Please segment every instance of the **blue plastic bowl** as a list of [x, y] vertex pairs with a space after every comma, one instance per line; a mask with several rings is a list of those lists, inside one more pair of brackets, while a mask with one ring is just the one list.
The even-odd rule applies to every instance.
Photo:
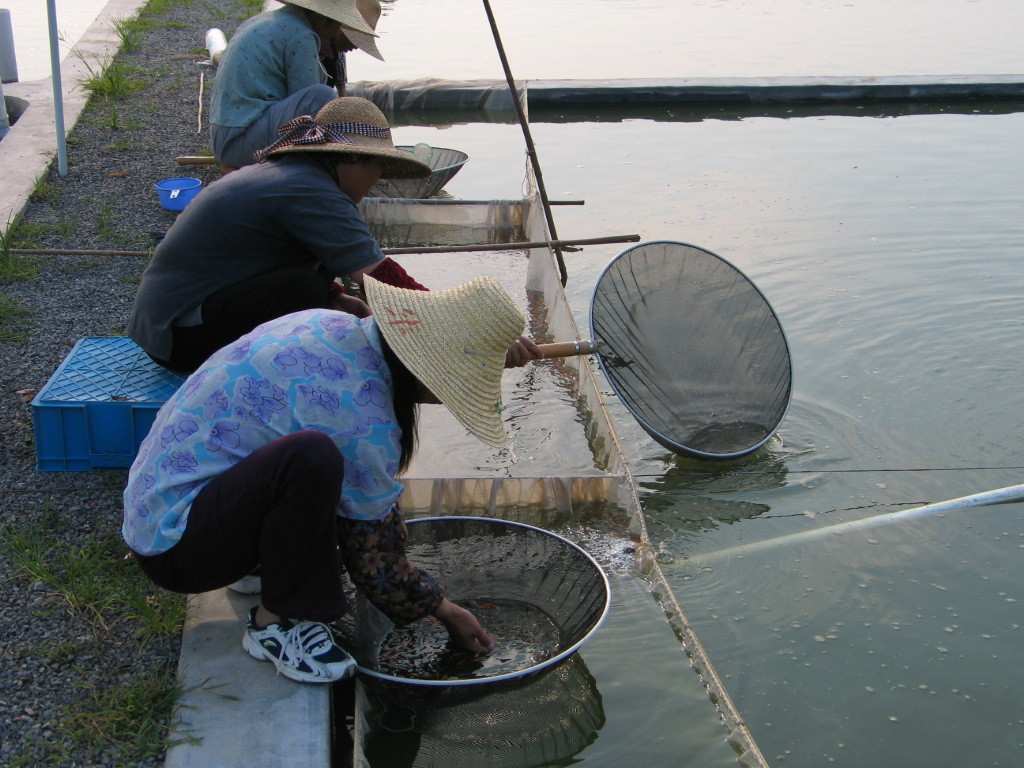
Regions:
[[172, 211], [182, 211], [191, 200], [198, 194], [202, 187], [202, 181], [197, 178], [182, 177], [163, 180], [154, 184], [160, 199], [161, 204], [164, 209]]

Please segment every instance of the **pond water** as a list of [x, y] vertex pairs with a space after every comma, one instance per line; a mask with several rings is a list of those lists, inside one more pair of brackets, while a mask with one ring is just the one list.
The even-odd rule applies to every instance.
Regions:
[[[587, 202], [553, 209], [560, 237], [630, 234], [694, 243], [718, 253], [749, 275], [775, 307], [790, 342], [794, 368], [794, 401], [775, 441], [752, 457], [721, 466], [672, 457], [647, 437], [613, 399], [611, 408], [641, 483], [652, 538], [662, 545], [670, 583], [770, 763], [804, 766], [999, 766], [1024, 761], [1024, 705], [1017, 694], [1024, 681], [1018, 662], [1024, 592], [1024, 504], [982, 507], [890, 525], [861, 534], [774, 546], [739, 556], [713, 556], [736, 545], [1019, 483], [1024, 475], [1021, 440], [1024, 315], [1024, 111], [1020, 102], [770, 110], [651, 110], [644, 114], [532, 114], [532, 130], [550, 198]], [[471, 159], [446, 189], [457, 198], [517, 196], [526, 160], [517, 124], [470, 123], [396, 128], [398, 140], [459, 148]], [[589, 246], [568, 256], [568, 295], [586, 334], [589, 297], [601, 268], [622, 246]], [[649, 667], [630, 672], [653, 710], [673, 696], [656, 654]], [[617, 626], [614, 642], [630, 648], [642, 630]], [[954, 68], [966, 74], [988, 71], [983, 64]], [[585, 750], [583, 764], [605, 764]], [[396, 26], [403, 6], [391, 8]]]
[[[513, 72], [520, 79], [655, 77], [747, 77], [762, 76], [1014, 74], [1024, 73], [1024, 51], [1018, 41], [1024, 24], [1024, 6], [1016, 0], [902, 0], [898, 3], [876, 0], [600, 0], [491, 0], [491, 6]], [[385, 63], [357, 53], [349, 59], [350, 79], [374, 81], [434, 77], [458, 79], [503, 79], [502, 70], [481, 0], [436, 0], [426, 3], [403, 0], [383, 0], [384, 12], [378, 26]]]
[[[777, 310], [794, 358], [794, 397], [777, 439], [753, 456], [722, 466], [667, 456], [614, 401], [610, 404], [641, 483], [652, 539], [662, 544], [669, 581], [769, 762], [805, 766], [1011, 765], [1022, 760], [1023, 673], [1016, 661], [1024, 617], [1024, 504], [977, 508], [891, 525], [860, 534], [767, 548], [741, 556], [713, 558], [718, 550], [811, 528], [1020, 483], [1024, 473], [1021, 438], [1024, 321], [1024, 186], [1024, 105], [921, 105], [906, 111], [852, 110], [850, 114], [782, 110], [775, 114], [599, 115], [576, 123], [534, 114], [532, 131], [551, 199], [586, 199], [586, 205], [554, 208], [560, 237], [586, 237], [637, 232], [645, 239], [675, 239], [702, 245], [731, 261], [753, 279]], [[446, 189], [457, 198], [515, 196], [524, 162], [517, 125], [466, 124], [396, 129], [403, 142], [420, 141], [463, 149], [471, 159]], [[590, 246], [569, 255], [568, 294], [586, 333], [588, 300], [599, 271], [622, 247]], [[638, 675], [656, 701], [672, 695], [656, 662]], [[632, 644], [628, 627], [615, 641]]]

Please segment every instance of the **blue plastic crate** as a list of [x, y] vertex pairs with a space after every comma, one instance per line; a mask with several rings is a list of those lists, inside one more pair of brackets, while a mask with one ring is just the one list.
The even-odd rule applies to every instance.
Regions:
[[96, 469], [126, 469], [132, 464], [141, 442], [149, 432], [158, 410], [183, 382], [186, 377], [168, 371], [152, 361], [140, 347], [128, 337], [98, 337], [80, 339], [32, 402], [38, 471], [84, 471]]

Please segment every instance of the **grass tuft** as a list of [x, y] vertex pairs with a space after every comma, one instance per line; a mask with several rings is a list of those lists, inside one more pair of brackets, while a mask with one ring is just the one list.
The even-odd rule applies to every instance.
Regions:
[[173, 635], [181, 629], [187, 612], [184, 598], [152, 585], [126, 553], [126, 548], [118, 536], [90, 537], [74, 549], [54, 544], [48, 526], [30, 524], [16, 530], [0, 530], [0, 551], [10, 560], [16, 572], [25, 578], [47, 587], [77, 613], [108, 629], [115, 621], [130, 620], [136, 622], [135, 633], [139, 639]]
[[89, 747], [91, 751], [101, 750], [130, 756], [136, 760], [161, 756], [166, 749], [174, 722], [174, 709], [183, 692], [173, 667], [153, 671], [152, 675], [124, 685], [114, 684], [104, 688], [93, 686], [83, 698], [65, 709], [62, 719], [62, 725], [74, 740]]
[[135, 17], [116, 17], [111, 22], [120, 42], [120, 50], [125, 53], [129, 53], [139, 49], [144, 33], [153, 27], [152, 20]]
[[22, 237], [21, 233], [24, 229], [24, 221], [15, 226], [12, 219], [8, 219], [7, 225], [0, 234], [0, 282], [6, 283], [29, 279], [35, 275], [37, 270], [32, 260], [18, 254], [12, 253], [12, 249], [26, 247], [20, 244]]

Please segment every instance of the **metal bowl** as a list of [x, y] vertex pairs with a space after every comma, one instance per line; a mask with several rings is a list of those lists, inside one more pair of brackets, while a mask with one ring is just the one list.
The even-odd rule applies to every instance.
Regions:
[[[422, 178], [400, 179], [381, 179], [371, 190], [368, 196], [374, 197], [414, 199], [425, 199], [436, 195], [444, 186], [462, 167], [468, 159], [468, 155], [458, 150], [439, 147], [431, 147], [422, 144], [414, 146], [399, 145], [395, 148], [415, 155], [420, 159], [429, 164], [433, 170], [429, 176]], [[420, 151], [424, 146], [430, 153]]]
[[[448, 598], [459, 604], [481, 599], [498, 610], [504, 604], [526, 604], [551, 622], [556, 631], [557, 644], [536, 660], [528, 658], [513, 670], [489, 674], [485, 666], [478, 676], [428, 679], [395, 675], [381, 665], [381, 646], [396, 625], [357, 593], [350, 612], [335, 628], [344, 647], [353, 654], [363, 679], [388, 695], [410, 701], [441, 698], [462, 700], [476, 695], [512, 688], [534, 679], [566, 661], [597, 631], [611, 606], [608, 579], [594, 559], [580, 547], [556, 534], [524, 524], [486, 518], [454, 516], [416, 519], [407, 522], [409, 534], [408, 553], [410, 560], [446, 585]], [[489, 617], [480, 617], [485, 629]]]

